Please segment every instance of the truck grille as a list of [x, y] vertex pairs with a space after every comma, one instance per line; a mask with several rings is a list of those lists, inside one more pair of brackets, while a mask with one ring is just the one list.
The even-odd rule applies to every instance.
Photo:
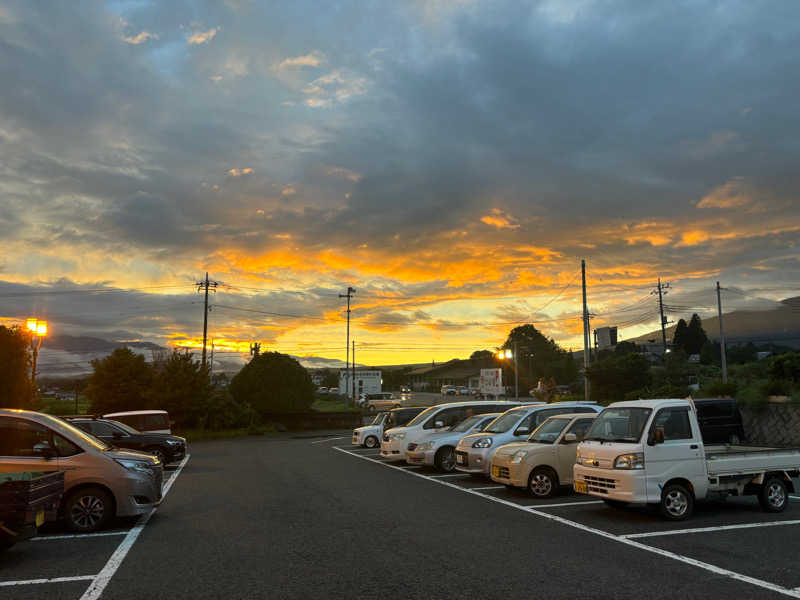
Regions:
[[588, 475], [584, 475], [584, 479], [587, 484], [588, 491], [603, 494], [607, 494], [609, 489], [615, 489], [616, 485], [616, 480], [612, 479]]

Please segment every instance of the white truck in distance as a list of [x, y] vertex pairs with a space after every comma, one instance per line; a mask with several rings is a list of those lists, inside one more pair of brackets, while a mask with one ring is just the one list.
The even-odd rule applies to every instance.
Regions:
[[795, 491], [791, 478], [800, 475], [800, 449], [788, 449], [722, 445], [707, 446], [703, 443], [693, 403], [688, 399], [620, 401], [610, 405], [596, 419], [577, 451], [573, 483], [575, 491], [601, 498], [610, 506], [621, 507], [631, 503], [659, 505], [662, 515], [668, 519], [678, 521], [691, 517], [695, 501], [717, 496], [757, 495], [763, 511], [782, 512], [788, 504], [789, 494]]

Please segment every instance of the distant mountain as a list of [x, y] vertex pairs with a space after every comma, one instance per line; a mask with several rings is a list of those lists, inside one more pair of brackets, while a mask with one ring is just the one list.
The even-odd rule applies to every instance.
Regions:
[[[743, 343], [752, 342], [758, 344], [774, 343], [800, 349], [800, 296], [782, 300], [776, 308], [764, 310], [738, 310], [723, 314], [723, 326], [727, 343]], [[719, 320], [716, 316], [701, 320], [703, 327], [710, 340], [719, 341]], [[636, 343], [657, 342], [662, 338], [660, 329], [628, 340]], [[668, 341], [672, 339], [676, 325], [672, 324], [666, 331]], [[691, 313], [680, 316], [688, 323]]]
[[89, 353], [104, 352], [109, 353], [118, 348], [125, 347], [136, 348], [144, 350], [165, 350], [166, 348], [151, 342], [129, 341], [110, 341], [102, 338], [83, 336], [57, 335], [47, 336], [46, 344], [49, 349], [55, 350], [59, 350], [72, 353]]

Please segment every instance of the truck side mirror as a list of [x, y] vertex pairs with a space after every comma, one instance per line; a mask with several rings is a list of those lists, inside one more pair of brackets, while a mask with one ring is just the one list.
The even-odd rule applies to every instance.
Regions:
[[654, 446], [658, 444], [664, 444], [664, 432], [662, 427], [658, 427], [651, 431], [648, 441], [648, 445]]

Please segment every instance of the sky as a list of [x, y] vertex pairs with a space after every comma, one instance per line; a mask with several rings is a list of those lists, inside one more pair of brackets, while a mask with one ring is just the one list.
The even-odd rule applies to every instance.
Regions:
[[344, 291], [355, 287], [351, 327], [359, 364], [437, 363], [501, 345], [513, 325], [531, 322], [566, 348], [582, 347], [580, 261], [587, 262], [587, 294], [593, 327], [619, 325], [622, 340], [658, 328], [656, 297], [651, 293], [659, 277], [669, 284], [669, 319], [716, 312], [715, 281], [732, 290], [723, 294], [724, 309], [773, 307], [776, 300], [800, 293], [800, 143], [800, 114], [797, 110], [800, 62], [800, 4], [752, 0], [655, 3], [611, 0], [334, 2], [185, 1], [40, 2], [0, 0], [0, 323], [13, 324], [30, 315], [48, 319], [51, 332], [199, 348], [202, 338], [203, 303], [195, 284], [206, 273], [219, 284], [210, 299], [209, 332], [218, 352], [238, 358], [256, 340], [263, 349], [333, 359], [345, 359]]

